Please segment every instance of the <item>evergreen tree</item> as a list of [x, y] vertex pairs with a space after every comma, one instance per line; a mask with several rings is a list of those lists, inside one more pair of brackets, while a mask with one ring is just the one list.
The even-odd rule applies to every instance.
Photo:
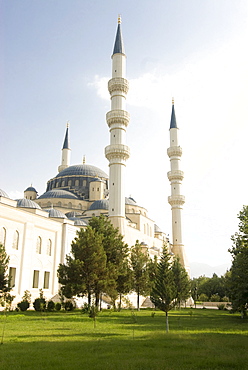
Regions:
[[140, 295], [145, 295], [149, 293], [149, 288], [148, 284], [149, 282], [149, 278], [148, 267], [147, 267], [149, 259], [146, 251], [142, 251], [142, 249], [141, 245], [137, 240], [135, 246], [132, 247], [131, 252], [131, 261], [133, 288], [137, 295], [137, 308], [139, 311], [139, 305]]
[[190, 297], [191, 292], [190, 291], [190, 280], [187, 272], [183, 266], [181, 264], [177, 255], [173, 260], [172, 267], [173, 278], [175, 283], [176, 293], [176, 302], [180, 309], [181, 303], [181, 302], [186, 300], [186, 299]]
[[11, 289], [9, 286], [9, 278], [7, 272], [8, 271], [9, 257], [6, 252], [5, 249], [5, 248], [1, 243], [0, 246], [0, 298], [4, 297]]
[[[119, 232], [118, 228], [115, 228], [107, 217], [101, 214], [100, 217], [94, 217], [89, 221], [89, 225], [102, 237], [102, 242], [103, 248], [106, 254], [106, 266], [107, 270], [105, 290], [104, 292], [110, 296], [113, 304], [114, 305], [120, 291], [120, 285], [118, 286], [122, 278], [123, 280], [126, 272], [127, 272], [126, 268], [127, 264], [128, 252], [128, 246], [123, 240], [123, 236]], [[99, 291], [98, 294], [99, 294], [103, 291]], [[127, 281], [128, 279], [126, 275]]]
[[[106, 265], [106, 254], [103, 248], [102, 241], [102, 236], [95, 231], [92, 227], [88, 226], [85, 230], [83, 229], [77, 232], [77, 236], [72, 243], [71, 255], [66, 255], [66, 264], [60, 264], [58, 270], [59, 282], [63, 285], [61, 289], [63, 294], [68, 298], [70, 298], [74, 295], [83, 295], [87, 293], [89, 307], [91, 304], [91, 297], [93, 293], [98, 297], [98, 293], [104, 290], [106, 283], [107, 270]], [[98, 305], [97, 300], [95, 305]]]
[[246, 316], [246, 312], [248, 308], [248, 206], [244, 206], [238, 217], [240, 221], [238, 226], [240, 231], [236, 233], [232, 236], [233, 246], [229, 251], [231, 254], [233, 259], [231, 268], [229, 274], [227, 274], [227, 281], [229, 292], [229, 297], [232, 303], [232, 307], [234, 311], [240, 311], [242, 317]]
[[166, 330], [168, 333], [169, 329], [168, 312], [174, 307], [177, 294], [172, 267], [171, 258], [166, 249], [164, 247], [160, 261], [157, 268], [157, 272], [154, 285], [150, 295], [150, 299], [157, 309], [158, 308], [166, 313]]

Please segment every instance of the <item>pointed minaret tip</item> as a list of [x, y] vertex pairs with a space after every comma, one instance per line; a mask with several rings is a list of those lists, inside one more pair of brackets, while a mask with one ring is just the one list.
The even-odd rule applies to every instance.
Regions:
[[62, 150], [63, 149], [70, 149], [69, 136], [69, 121], [67, 121], [66, 128], [66, 132], [64, 141], [63, 146]]
[[125, 54], [124, 46], [122, 37], [121, 26], [122, 20], [120, 15], [118, 15], [118, 23], [116, 37], [114, 46], [113, 55], [116, 54], [120, 53], [121, 54]]
[[174, 98], [172, 98], [172, 109], [171, 118], [170, 125], [170, 129], [175, 128], [177, 128], [176, 118], [174, 106]]

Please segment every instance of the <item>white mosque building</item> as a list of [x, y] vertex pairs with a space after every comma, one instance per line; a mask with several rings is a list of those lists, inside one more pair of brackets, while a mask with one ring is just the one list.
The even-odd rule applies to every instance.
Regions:
[[180, 187], [183, 177], [183, 173], [180, 169], [180, 159], [182, 151], [178, 143], [178, 133], [173, 102], [170, 127], [170, 146], [168, 151], [171, 167], [168, 177], [171, 184], [171, 194], [168, 199], [172, 209], [172, 232], [173, 240], [170, 244], [166, 233], [162, 232], [153, 220], [149, 218], [146, 208], [137, 204], [133, 198], [125, 197], [124, 180], [127, 160], [130, 152], [125, 140], [125, 136], [129, 121], [129, 114], [126, 110], [126, 96], [128, 92], [128, 82], [126, 78], [126, 59], [121, 30], [121, 21], [119, 17], [112, 59], [112, 77], [107, 84], [111, 100], [111, 110], [105, 115], [110, 134], [110, 143], [105, 149], [105, 155], [109, 163], [109, 175], [97, 167], [86, 163], [71, 166], [70, 159], [69, 127], [67, 125], [62, 151], [62, 158], [56, 175], [48, 181], [46, 191], [38, 198], [36, 189], [31, 186], [24, 191], [24, 199], [11, 200], [4, 190], [0, 190], [0, 241], [5, 247], [7, 253], [10, 257], [9, 268], [9, 274], [11, 278], [12, 294], [16, 297], [14, 301], [19, 302], [25, 290], [30, 290], [33, 299], [39, 295], [39, 289], [43, 289], [45, 297], [50, 300], [58, 291], [59, 287], [57, 275], [57, 270], [59, 263], [63, 263], [67, 254], [70, 253], [71, 242], [75, 238], [77, 230], [86, 227], [89, 219], [94, 216], [106, 215], [122, 234], [126, 243], [131, 247], [138, 240], [147, 251], [151, 257], [159, 256], [165, 244], [172, 253], [178, 254], [182, 262], [188, 270], [182, 238], [181, 227], [181, 212], [185, 197], [180, 194]]

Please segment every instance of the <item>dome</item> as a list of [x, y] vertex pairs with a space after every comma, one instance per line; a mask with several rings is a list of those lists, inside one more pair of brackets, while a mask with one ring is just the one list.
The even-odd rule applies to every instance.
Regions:
[[106, 199], [101, 199], [103, 200], [98, 200], [91, 204], [91, 207], [90, 205], [89, 210], [96, 210], [101, 209], [108, 210], [109, 208], [109, 201]]
[[162, 232], [160, 228], [155, 224], [154, 225], [154, 232], [157, 233], [161, 233]]
[[15, 200], [17, 201], [17, 207], [24, 208], [41, 209], [41, 207], [35, 202], [31, 200], [24, 198], [20, 199]]
[[77, 218], [78, 216], [82, 216], [82, 212], [72, 211], [66, 213], [64, 214], [68, 217], [67, 218], [71, 219], [73, 218]]
[[92, 165], [84, 164], [81, 164], [77, 165], [73, 165], [66, 168], [57, 174], [56, 177], [78, 176], [82, 176], [93, 177], [103, 178], [107, 179], [109, 177], [108, 176], [105, 172], [98, 168]]
[[45, 209], [45, 211], [49, 213], [49, 217], [52, 218], [61, 218], [66, 219], [67, 217], [62, 212], [58, 210], [53, 208], [48, 208], [50, 209]]
[[137, 205], [137, 204], [133, 198], [129, 197], [127, 198], [126, 196], [125, 200], [125, 204], [130, 205]]
[[65, 190], [53, 189], [54, 190], [50, 190], [41, 195], [38, 199], [51, 198], [59, 198], [74, 199], [78, 199], [78, 197], [70, 192]]
[[32, 191], [38, 193], [34, 187], [31, 186], [27, 188], [24, 192], [28, 191]]
[[1, 189], [0, 190], [0, 196], [2, 197], [9, 198], [9, 197], [6, 192]]
[[84, 220], [74, 217], [70, 217], [69, 219], [73, 221], [74, 221], [74, 225], [77, 226], [86, 226], [87, 224]]

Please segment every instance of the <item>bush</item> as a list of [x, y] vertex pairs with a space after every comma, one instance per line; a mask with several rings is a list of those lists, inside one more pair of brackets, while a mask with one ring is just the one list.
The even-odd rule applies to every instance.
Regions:
[[86, 303], [85, 302], [82, 308], [82, 313], [84, 314], [89, 313], [90, 309], [90, 305]]
[[55, 309], [56, 311], [60, 311], [61, 309], [61, 303], [57, 302], [55, 305]]
[[213, 302], [220, 302], [220, 300], [221, 300], [219, 295], [218, 294], [214, 294], [210, 297], [210, 301]]
[[26, 311], [29, 307], [30, 305], [28, 301], [22, 300], [24, 301], [22, 301], [17, 304], [18, 308], [22, 311]]
[[49, 302], [48, 300], [47, 306], [47, 310], [50, 311], [54, 311], [55, 307], [55, 303], [51, 300]]
[[201, 295], [200, 293], [199, 300], [200, 301], [205, 302], [209, 300], [207, 295], [203, 293]]
[[75, 309], [73, 308], [75, 308], [73, 303], [70, 301], [66, 301], [64, 305], [64, 307], [66, 311], [71, 311]]
[[33, 301], [33, 306], [36, 312], [37, 311], [45, 311], [46, 307], [46, 300], [43, 298], [36, 298], [34, 302]]
[[219, 310], [225, 310], [226, 308], [225, 309], [225, 304], [223, 303], [219, 304], [217, 306]]

